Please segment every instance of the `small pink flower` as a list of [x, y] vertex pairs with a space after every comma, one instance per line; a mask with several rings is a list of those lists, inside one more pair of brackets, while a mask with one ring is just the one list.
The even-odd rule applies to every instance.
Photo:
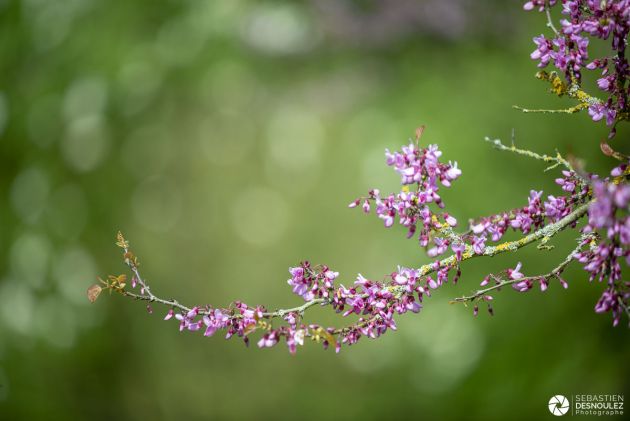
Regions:
[[514, 269], [508, 269], [507, 272], [509, 278], [513, 280], [516, 280], [524, 277], [524, 276], [520, 271], [521, 266], [522, 266], [521, 262], [518, 262], [518, 263]]
[[172, 318], [174, 314], [174, 313], [173, 309], [170, 309], [167, 313], [165, 317], [164, 316], [164, 320], [168, 320]]

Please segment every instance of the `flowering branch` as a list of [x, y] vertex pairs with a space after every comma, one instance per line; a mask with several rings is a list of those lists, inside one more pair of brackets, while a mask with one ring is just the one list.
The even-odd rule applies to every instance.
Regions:
[[[568, 226], [574, 223], [587, 213], [590, 201], [579, 207], [560, 221], [545, 227], [518, 240], [505, 242], [495, 246], [488, 246], [484, 248], [483, 252], [478, 254], [474, 252], [472, 246], [466, 245], [465, 250], [458, 259], [456, 253], [436, 262], [423, 265], [418, 270], [418, 276], [422, 277], [434, 273], [440, 269], [458, 266], [459, 262], [482, 256], [491, 257], [504, 253], [517, 250], [539, 240], [552, 237]], [[281, 309], [271, 312], [262, 312], [261, 315], [266, 318], [282, 317], [287, 314], [293, 312], [302, 313], [307, 309], [315, 305], [324, 305], [329, 304], [330, 300], [318, 298], [308, 301], [300, 306], [287, 309]], [[123, 290], [124, 295], [140, 300], [155, 302], [174, 307], [187, 312], [192, 309], [174, 300], [166, 300], [152, 295], [140, 295]], [[141, 279], [137, 267], [132, 268], [139, 282], [148, 291], [145, 283]], [[205, 310], [200, 309], [198, 314], [207, 314]], [[399, 292], [401, 290], [393, 287], [392, 292]], [[119, 237], [123, 236], [119, 232]]]
[[[311, 265], [308, 260], [288, 269], [291, 277], [287, 281], [293, 292], [304, 300], [303, 305], [271, 311], [260, 305], [250, 306], [237, 300], [224, 308], [207, 305], [186, 306], [173, 299], [163, 299], [154, 294], [138, 269], [139, 263], [122, 234], [118, 234], [116, 243], [123, 251], [124, 262], [131, 270], [131, 290], [127, 285], [127, 275], [111, 275], [88, 289], [88, 297], [93, 303], [104, 289], [147, 303], [147, 311], [152, 312], [151, 303], [157, 303], [169, 307], [164, 320], [177, 319], [180, 331], [203, 331], [206, 337], [223, 330], [226, 338], [239, 337], [248, 345], [253, 332], [260, 332], [258, 347], [271, 347], [284, 340], [291, 354], [308, 339], [339, 351], [342, 345], [353, 345], [362, 337], [377, 338], [396, 327], [395, 316], [409, 312], [418, 313], [433, 290], [460, 279], [462, 262], [477, 257], [513, 253], [530, 244], [538, 242], [541, 249], [548, 249], [547, 242], [566, 228], [577, 229], [579, 221], [588, 214], [588, 222], [579, 230], [581, 234], [577, 247], [548, 274], [527, 277], [521, 271], [521, 262], [498, 275], [490, 274], [480, 284], [483, 289], [451, 301], [465, 303], [485, 300], [492, 315], [490, 292], [509, 285], [519, 292], [529, 291], [537, 281], [545, 292], [549, 279], [556, 278], [566, 288], [569, 284], [559, 276], [572, 259], [582, 264], [590, 280], [605, 284], [605, 289], [595, 307], [595, 312], [612, 312], [614, 326], [618, 324], [623, 313], [629, 316], [630, 282], [622, 281], [621, 262], [630, 263], [630, 164], [628, 157], [615, 151], [605, 142], [601, 143], [602, 152], [622, 161], [606, 178], [577, 171], [559, 152], [554, 156], [505, 145], [499, 140], [485, 139], [497, 149], [552, 164], [544, 171], [564, 167], [555, 182], [562, 190], [562, 194], [543, 197], [543, 191], [531, 190], [525, 206], [469, 221], [468, 229], [457, 233], [458, 220], [445, 210], [439, 188], [449, 188], [462, 174], [457, 162], [443, 162], [437, 145], [420, 146], [424, 129], [416, 129], [416, 137], [398, 151], [385, 150], [386, 163], [399, 174], [402, 186], [401, 191], [383, 196], [377, 188], [350, 203], [349, 208], [360, 208], [367, 214], [374, 212], [387, 229], [397, 223], [407, 229], [407, 238], [414, 238], [433, 261], [416, 268], [399, 267], [379, 280], [370, 280], [359, 274], [349, 288], [335, 282], [340, 275], [325, 265]], [[541, 36], [534, 39], [538, 49], [530, 56], [545, 68], [553, 58], [555, 66], [565, 74], [566, 83], [557, 73], [538, 72], [538, 77], [550, 82], [554, 93], [577, 99], [580, 104], [566, 110], [522, 110], [526, 112], [576, 112], [587, 107], [595, 122], [605, 117], [613, 136], [617, 122], [629, 119], [626, 85], [629, 68], [625, 55], [626, 38], [630, 27], [630, 2], [589, 2], [578, 8], [580, 2], [563, 1], [563, 13], [570, 15], [571, 20], [563, 20], [560, 32], [552, 23], [550, 9], [557, 0], [531, 0], [524, 5], [527, 10], [535, 8], [546, 12], [547, 24], [556, 36], [553, 40]], [[605, 39], [612, 33], [613, 71], [609, 76], [608, 58], [596, 60], [584, 67], [588, 69], [602, 68], [604, 77], [598, 81], [598, 86], [611, 94], [605, 102], [581, 90], [581, 70], [587, 57], [588, 38], [583, 33]], [[326, 306], [345, 317], [353, 315], [359, 318], [347, 326], [339, 328], [304, 323], [305, 311], [315, 306]], [[518, 240], [500, 242], [508, 229], [522, 234]], [[493, 279], [494, 285], [486, 287]]]
[[[537, 241], [544, 243], [567, 227], [574, 226], [588, 211], [594, 201], [590, 198], [588, 179], [577, 176], [569, 162], [558, 154], [554, 157], [504, 145], [498, 139], [493, 142], [496, 148], [543, 161], [553, 163], [552, 168], [561, 165], [567, 168], [556, 182], [572, 195], [568, 198], [551, 197], [544, 205], [540, 198], [541, 192], [533, 192], [528, 207], [493, 217], [472, 227], [470, 232], [459, 234], [452, 229], [458, 222], [448, 214], [439, 215], [429, 209], [428, 204], [433, 202], [443, 207], [435, 182], [439, 179], [447, 186], [461, 174], [456, 164], [441, 164], [437, 159], [441, 154], [434, 145], [422, 150], [413, 143], [403, 150], [403, 154], [387, 152], [388, 161], [401, 175], [403, 184], [415, 184], [414, 190], [405, 187], [400, 194], [382, 199], [377, 191], [372, 190], [368, 196], [352, 203], [352, 208], [363, 201], [362, 209], [368, 213], [373, 201], [380, 218], [390, 227], [395, 216], [414, 233], [418, 224], [423, 226], [420, 230], [420, 244], [428, 248], [431, 241], [435, 246], [429, 250], [429, 255], [436, 256], [443, 253], [449, 245], [454, 253], [446, 257], [413, 269], [400, 267], [388, 277], [391, 281], [371, 281], [360, 275], [352, 288], [334, 287], [334, 280], [340, 275], [325, 266], [312, 266], [307, 262], [289, 270], [292, 276], [288, 281], [295, 293], [303, 297], [306, 302], [299, 306], [271, 311], [262, 306], [251, 307], [238, 301], [225, 308], [214, 308], [210, 306], [186, 306], [173, 299], [165, 299], [155, 295], [140, 274], [138, 259], [130, 249], [128, 242], [119, 232], [116, 243], [123, 251], [124, 262], [132, 271], [131, 288], [140, 287], [139, 293], [126, 289], [126, 275], [110, 276], [107, 281], [100, 281], [106, 286], [94, 285], [88, 291], [89, 299], [94, 302], [103, 288], [130, 298], [148, 302], [147, 310], [152, 313], [151, 303], [158, 303], [170, 307], [165, 319], [177, 318], [180, 330], [198, 331], [205, 327], [205, 335], [210, 336], [220, 329], [227, 330], [227, 337], [240, 336], [248, 344], [250, 334], [258, 330], [264, 332], [257, 344], [261, 347], [273, 346], [284, 336], [291, 353], [307, 338], [339, 350], [343, 342], [349, 345], [357, 342], [361, 336], [376, 338], [390, 329], [396, 329], [393, 315], [420, 311], [423, 299], [431, 295], [431, 291], [448, 282], [449, 272], [456, 268], [453, 283], [461, 276], [460, 263], [475, 257], [489, 257], [519, 249]], [[344, 316], [355, 314], [360, 316], [357, 321], [343, 328], [327, 327], [301, 323], [306, 311], [315, 305], [330, 306]], [[498, 227], [507, 222], [512, 228], [527, 234], [517, 240], [486, 246], [484, 236], [472, 235], [484, 232], [493, 232], [493, 242], [504, 234]], [[472, 296], [454, 300], [460, 302], [481, 297], [488, 301], [487, 292], [519, 281], [520, 286], [537, 277], [517, 277], [521, 265], [514, 269], [508, 269], [511, 278]], [[565, 261], [546, 277], [557, 276], [569, 261]], [[272, 319], [282, 319], [287, 325], [273, 326]], [[539, 228], [529, 232], [532, 225]]]
[[592, 202], [586, 202], [565, 217], [557, 222], [546, 226], [518, 240], [506, 242], [493, 246], [488, 246], [484, 247], [481, 253], [476, 253], [471, 245], [466, 245], [465, 250], [458, 259], [456, 253], [450, 256], [437, 262], [424, 265], [419, 268], [419, 273], [421, 277], [432, 273], [440, 268], [457, 266], [462, 261], [481, 256], [492, 257], [507, 252], [513, 252], [539, 240], [549, 239], [554, 236], [568, 226], [574, 224], [587, 213], [589, 207]]

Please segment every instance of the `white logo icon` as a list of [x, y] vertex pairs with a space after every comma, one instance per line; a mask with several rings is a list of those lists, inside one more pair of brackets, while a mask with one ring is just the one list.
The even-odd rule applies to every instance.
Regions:
[[561, 416], [566, 414], [569, 410], [570, 406], [569, 401], [565, 396], [561, 395], [555, 395], [550, 399], [548, 404], [549, 410], [553, 415], [557, 416]]

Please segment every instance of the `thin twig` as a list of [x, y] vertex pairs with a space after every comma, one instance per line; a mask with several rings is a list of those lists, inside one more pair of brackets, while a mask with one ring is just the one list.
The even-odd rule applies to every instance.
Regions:
[[558, 152], [554, 157], [546, 154], [539, 154], [528, 150], [517, 148], [515, 145], [507, 146], [502, 143], [500, 139], [491, 139], [485, 136], [485, 140], [493, 145], [497, 149], [514, 153], [520, 155], [554, 164], [546, 169], [546, 171], [554, 168], [559, 165], [562, 165], [570, 171], [574, 172], [582, 181], [587, 182], [573, 167], [570, 162], [565, 159]]
[[514, 105], [511, 107], [524, 113], [531, 113], [554, 114], [573, 114], [578, 112], [587, 106], [584, 104], [579, 104], [575, 106], [565, 109], [531, 109], [520, 107], [522, 106]]
[[552, 19], [549, 6], [548, 3], [545, 7], [545, 9], [547, 20], [547, 26], [554, 32], [556, 36], [559, 36], [560, 34], [559, 32], [554, 25]]
[[[137, 265], [132, 259], [126, 258], [125, 261], [127, 265], [131, 269], [135, 276], [137, 281], [148, 295], [152, 301], [157, 301], [155, 296], [151, 291], [148, 285], [142, 278], [138, 270]], [[131, 252], [127, 246], [123, 247], [124, 253], [126, 255]]]

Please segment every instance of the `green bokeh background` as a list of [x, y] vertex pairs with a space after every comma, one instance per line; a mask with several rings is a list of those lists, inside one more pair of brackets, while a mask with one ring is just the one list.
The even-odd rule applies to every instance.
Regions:
[[[514, 104], [538, 108], [567, 107], [571, 101], [552, 97], [534, 76], [531, 36], [545, 31], [542, 15], [523, 13], [519, 2], [466, 1], [332, 2], [29, 0], [0, 0], [0, 389], [0, 420], [344, 419], [496, 419], [552, 417], [545, 404], [554, 394], [628, 393], [630, 336], [625, 325], [612, 329], [610, 316], [592, 312], [602, 289], [575, 266], [566, 272], [568, 291], [553, 283], [546, 293], [496, 293], [494, 318], [483, 311], [474, 319], [469, 308], [447, 305], [450, 298], [471, 292], [485, 274], [523, 262], [525, 274], [545, 273], [568, 252], [577, 232], [563, 232], [550, 253], [531, 247], [519, 253], [466, 263], [460, 284], [445, 286], [428, 300], [421, 314], [399, 317], [399, 331], [345, 349], [338, 355], [309, 342], [292, 357], [283, 345], [263, 350], [214, 337], [177, 332], [176, 322], [162, 322], [163, 307], [148, 315], [143, 304], [108, 295], [89, 305], [84, 291], [98, 276], [125, 271], [113, 239], [118, 228], [127, 235], [156, 294], [186, 302], [224, 306], [237, 299], [274, 308], [299, 304], [286, 284], [287, 268], [304, 259], [332, 266], [349, 285], [358, 273], [378, 279], [400, 265], [417, 266], [429, 260], [398, 226], [386, 231], [379, 220], [345, 206], [372, 187], [395, 192], [398, 176], [384, 164], [383, 149], [402, 146], [420, 124], [428, 125], [422, 142], [439, 143], [444, 159], [457, 160], [464, 175], [443, 195], [448, 211], [464, 223], [470, 218], [525, 204], [530, 188], [561, 194], [542, 164], [500, 153], [482, 141], [486, 135], [508, 141], [514, 128], [517, 145], [543, 152], [558, 151], [583, 158], [588, 171], [604, 173], [615, 164], [598, 151], [607, 128], [590, 122], [588, 116], [524, 115], [510, 108]], [[308, 320], [328, 324], [347, 323], [322, 308], [307, 313]], [[628, 129], [622, 127], [614, 143], [628, 152]]]

